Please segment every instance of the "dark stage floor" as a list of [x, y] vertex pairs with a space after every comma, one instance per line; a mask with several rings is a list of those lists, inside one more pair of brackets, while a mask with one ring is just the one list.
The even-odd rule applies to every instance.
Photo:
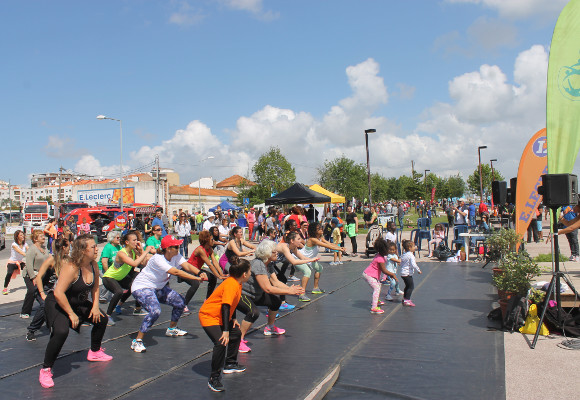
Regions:
[[[36, 342], [27, 342], [24, 337], [29, 320], [21, 320], [14, 311], [19, 309], [14, 303], [0, 306], [0, 391], [2, 399], [60, 399], [77, 397], [87, 399], [142, 399], [166, 397], [203, 399], [208, 398], [238, 399], [273, 398], [277, 400], [304, 399], [339, 364], [341, 374], [326, 399], [465, 399], [505, 399], [503, 333], [487, 331], [487, 316], [493, 299], [490, 272], [475, 264], [441, 263], [419, 263], [424, 273], [415, 277], [414, 308], [404, 308], [398, 303], [386, 303], [384, 315], [369, 314], [371, 290], [360, 274], [369, 262], [348, 262], [341, 266], [325, 266], [320, 285], [327, 291], [324, 295], [311, 295], [312, 303], [300, 303], [293, 297], [288, 300], [299, 307], [291, 313], [282, 313], [277, 324], [288, 332], [280, 337], [263, 337], [260, 327], [266, 322], [263, 316], [256, 323], [258, 330], [247, 336], [253, 352], [240, 355], [239, 362], [247, 366], [246, 373], [223, 377], [226, 393], [212, 393], [207, 387], [212, 344], [199, 325], [196, 312], [206, 291], [203, 285], [192, 302], [193, 314], [182, 318], [178, 326], [190, 334], [181, 338], [169, 338], [164, 335], [171, 312], [165, 305], [155, 327], [146, 337], [147, 352], [138, 354], [129, 348], [143, 317], [120, 315], [121, 322], [107, 329], [103, 346], [115, 359], [108, 363], [91, 363], [86, 360], [90, 329], [84, 326], [80, 335], [72, 331], [54, 367], [55, 388], [43, 389], [38, 382], [38, 374], [49, 334], [44, 327]], [[185, 292], [185, 285], [173, 283], [175, 287]]]

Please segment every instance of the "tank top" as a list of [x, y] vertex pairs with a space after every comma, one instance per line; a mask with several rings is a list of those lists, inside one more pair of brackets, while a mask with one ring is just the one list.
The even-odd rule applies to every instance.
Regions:
[[65, 293], [70, 305], [74, 309], [89, 299], [90, 293], [94, 286], [95, 280], [95, 268], [91, 262], [92, 273], [93, 271], [92, 281], [88, 284], [83, 280], [82, 273], [81, 269], [79, 267], [79, 273], [77, 278], [71, 285]]
[[[115, 260], [114, 265], [107, 269], [107, 271], [102, 275], [105, 277], [111, 278], [119, 281], [126, 277], [133, 268], [131, 265], [125, 263], [121, 264], [117, 262], [115, 256]], [[136, 259], [136, 254], [133, 249], [130, 257], [134, 260]], [[127, 248], [123, 248], [118, 252], [123, 252], [129, 256]]]
[[[228, 247], [227, 247], [225, 251], [225, 255], [228, 260], [231, 264], [231, 258], [232, 256], [236, 256], [235, 252]], [[241, 244], [238, 246], [234, 239], [234, 242], [240, 252], [243, 252], [243, 247]]]
[[211, 250], [208, 250], [204, 247], [200, 245], [195, 250], [192, 254], [188, 261], [188, 263], [198, 268], [199, 269], [201, 269], [205, 262], [204, 261], [201, 257], [201, 256], [196, 255], [196, 251], [198, 248], [202, 248], [208, 258], [211, 258], [212, 252]]
[[318, 256], [319, 250], [318, 246], [308, 247], [310, 246], [306, 246], [301, 249], [298, 250], [306, 257], [309, 258], [315, 258]]

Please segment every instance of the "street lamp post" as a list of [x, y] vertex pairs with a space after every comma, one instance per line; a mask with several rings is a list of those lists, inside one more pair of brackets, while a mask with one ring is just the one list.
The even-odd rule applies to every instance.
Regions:
[[371, 207], [372, 205], [371, 190], [371, 183], [370, 170], [369, 157], [368, 136], [369, 133], [375, 133], [377, 129], [366, 129], [365, 132], [366, 155], [367, 163], [368, 188], [369, 203]]
[[109, 120], [118, 121], [120, 125], [120, 187], [121, 185], [120, 192], [120, 204], [121, 214], [124, 210], [124, 195], [123, 191], [124, 187], [124, 179], [122, 166], [123, 160], [123, 145], [122, 124], [122, 120], [118, 119], [107, 117], [103, 115], [98, 115], [96, 118], [100, 120]]
[[[200, 177], [198, 181], [198, 207], [201, 213], [201, 194], [200, 196], [201, 190], [201, 174], [200, 172]], [[214, 156], [209, 156], [199, 161], [199, 165], [200, 164], [207, 160], [215, 158]]]
[[492, 183], [495, 179], [494, 178], [494, 171], [493, 164], [494, 160], [496, 162], [499, 160], [495, 159], [494, 159], [490, 160], [490, 161], [492, 173]]
[[[430, 169], [425, 169], [424, 172], [424, 181], [426, 197], [427, 196], [429, 195], [427, 189], [427, 183], [426, 179], [427, 175], [427, 172], [430, 172]], [[425, 198], [427, 199], [427, 197]]]
[[483, 189], [482, 178], [481, 159], [480, 151], [481, 149], [485, 149], [488, 147], [486, 146], [479, 146], [478, 149], [478, 161], [479, 167], [480, 187], [480, 203], [483, 203]]

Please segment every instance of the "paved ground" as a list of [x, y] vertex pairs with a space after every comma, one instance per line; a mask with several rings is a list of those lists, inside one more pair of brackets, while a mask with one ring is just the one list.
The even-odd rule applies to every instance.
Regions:
[[[505, 352], [506, 399], [529, 399], [532, 393], [534, 398], [558, 398], [563, 397], [576, 398], [580, 379], [580, 351], [566, 350], [558, 345], [565, 339], [558, 336], [545, 338], [541, 338], [534, 350], [530, 349], [528, 343], [532, 338], [521, 334], [504, 334]], [[0, 296], [0, 304], [4, 304], [23, 300], [25, 289], [22, 279], [18, 278], [15, 282], [11, 282], [9, 295]], [[562, 270], [568, 273], [576, 287], [580, 288], [580, 263], [574, 263], [566, 262], [561, 265]], [[543, 242], [527, 244], [527, 249], [532, 256], [551, 253], [550, 245]], [[5, 277], [6, 265], [10, 250], [2, 250], [0, 254], [0, 278]], [[569, 257], [570, 251], [566, 238], [562, 237], [560, 241], [561, 253]], [[364, 252], [365, 246], [365, 236], [358, 236], [359, 252]], [[439, 262], [426, 258], [427, 252], [422, 251], [420, 262]], [[549, 273], [537, 279], [549, 281], [551, 276]], [[356, 256], [351, 259], [358, 261], [365, 260], [364, 256]], [[550, 271], [551, 263], [544, 263], [545, 268]], [[408, 238], [409, 232], [405, 231], [402, 238]], [[329, 255], [325, 254], [323, 260], [328, 261]], [[194, 243], [189, 247], [193, 249], [198, 244]], [[350, 250], [350, 243], [347, 242], [347, 249]], [[547, 234], [547, 226], [543, 231]]]

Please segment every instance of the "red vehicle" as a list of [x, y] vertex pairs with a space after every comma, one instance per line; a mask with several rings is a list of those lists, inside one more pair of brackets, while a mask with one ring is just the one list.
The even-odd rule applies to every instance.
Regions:
[[70, 226], [73, 220], [76, 225], [83, 223], [83, 218], [86, 218], [86, 222], [91, 225], [91, 229], [97, 236], [100, 241], [105, 239], [108, 232], [114, 229], [124, 229], [127, 222], [128, 214], [131, 213], [137, 218], [143, 218], [147, 216], [151, 216], [155, 211], [158, 206], [147, 204], [133, 204], [124, 207], [123, 213], [118, 205], [111, 206], [101, 206], [81, 208], [76, 208], [66, 215], [64, 219], [65, 224]]

